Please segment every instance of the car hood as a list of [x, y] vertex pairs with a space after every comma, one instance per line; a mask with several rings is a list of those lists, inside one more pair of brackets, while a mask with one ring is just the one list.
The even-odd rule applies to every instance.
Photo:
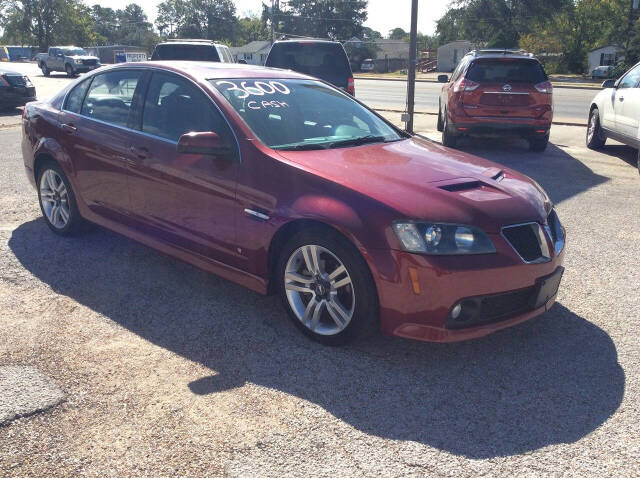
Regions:
[[497, 232], [504, 225], [533, 221], [544, 222], [552, 206], [548, 196], [536, 182], [521, 174], [497, 164], [463, 152], [447, 148], [432, 142], [415, 137], [401, 141], [327, 150], [301, 151], [278, 151], [283, 158], [317, 175], [365, 195], [394, 209], [399, 218], [468, 224], [482, 227], [488, 232]]

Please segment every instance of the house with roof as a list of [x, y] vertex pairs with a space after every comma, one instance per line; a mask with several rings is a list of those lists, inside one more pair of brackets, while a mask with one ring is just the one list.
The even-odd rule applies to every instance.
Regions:
[[593, 50], [588, 53], [588, 75], [598, 66], [615, 66], [618, 60], [622, 59], [623, 55], [623, 50], [620, 46], [613, 44], [599, 47]]
[[235, 61], [245, 60], [247, 64], [258, 65], [264, 65], [269, 52], [271, 48], [271, 41], [264, 41], [256, 40], [258, 41], [253, 41], [243, 46], [229, 48]]
[[474, 49], [474, 45], [470, 41], [462, 40], [457, 40], [438, 47], [437, 52], [437, 71], [444, 72], [449, 72], [454, 70], [460, 60], [470, 51]]

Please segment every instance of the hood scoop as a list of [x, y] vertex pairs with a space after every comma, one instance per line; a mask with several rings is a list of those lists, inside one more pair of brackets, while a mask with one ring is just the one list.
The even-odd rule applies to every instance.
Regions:
[[457, 192], [475, 189], [479, 188], [484, 184], [479, 181], [475, 180], [470, 180], [470, 181], [447, 184], [438, 187], [441, 189], [452, 192]]
[[[499, 189], [493, 185], [480, 180], [474, 179], [461, 178], [454, 181], [446, 181], [436, 187], [440, 189], [457, 194], [469, 200], [481, 202], [509, 199], [511, 196], [503, 190]], [[503, 171], [499, 170], [495, 172], [489, 178], [498, 181], [504, 177]]]

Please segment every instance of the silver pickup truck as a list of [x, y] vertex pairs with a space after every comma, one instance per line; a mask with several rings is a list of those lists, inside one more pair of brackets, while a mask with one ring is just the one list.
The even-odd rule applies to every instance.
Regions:
[[72, 46], [49, 47], [48, 53], [39, 53], [35, 58], [39, 67], [45, 76], [49, 76], [50, 72], [55, 71], [66, 72], [69, 77], [75, 76], [79, 73], [90, 71], [101, 66], [98, 57], [88, 55], [82, 48]]

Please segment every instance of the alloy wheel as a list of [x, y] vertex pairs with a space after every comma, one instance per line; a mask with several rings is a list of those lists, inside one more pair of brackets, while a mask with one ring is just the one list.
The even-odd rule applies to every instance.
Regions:
[[352, 280], [346, 267], [338, 257], [326, 248], [318, 245], [305, 245], [295, 250], [288, 259], [285, 269], [284, 280], [285, 291], [288, 302], [297, 319], [307, 328], [316, 334], [328, 336], [338, 334], [344, 330], [352, 320], [355, 308], [355, 295]]
[[590, 118], [589, 124], [587, 132], [587, 138], [589, 142], [591, 142], [595, 133], [596, 129], [596, 115], [592, 114]]
[[64, 229], [70, 221], [70, 208], [68, 191], [66, 186], [60, 175], [55, 171], [47, 168], [41, 176], [39, 186], [40, 198], [45, 215], [50, 224], [57, 229]]

